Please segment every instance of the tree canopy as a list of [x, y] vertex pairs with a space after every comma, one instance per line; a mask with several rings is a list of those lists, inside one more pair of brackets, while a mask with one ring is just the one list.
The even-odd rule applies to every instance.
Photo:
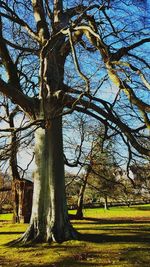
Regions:
[[[50, 100], [52, 94], [47, 84], [51, 85], [51, 81], [50, 74], [47, 78], [46, 62], [45, 57], [49, 54], [53, 56], [52, 63], [55, 67], [55, 82], [57, 89], [53, 96], [58, 104], [57, 113], [50, 116], [58, 116], [63, 114], [70, 113], [74, 110], [85, 113], [99, 120], [108, 128], [113, 129], [121, 135], [129, 145], [131, 144], [138, 152], [149, 156], [149, 150], [144, 141], [148, 142], [148, 137], [145, 129], [149, 127], [149, 92], [150, 86], [148, 82], [148, 72], [149, 68], [148, 55], [148, 45], [150, 41], [148, 27], [148, 11], [144, 5], [139, 5], [137, 1], [91, 1], [77, 1], [74, 3], [70, 1], [40, 1], [1, 1], [0, 4], [1, 9], [0, 13], [1, 17], [0, 27], [1, 41], [0, 46], [1, 68], [0, 91], [14, 103], [20, 106], [32, 119], [38, 125], [43, 123], [37, 116], [41, 98]], [[59, 68], [57, 65], [57, 58], [59, 58]], [[48, 72], [52, 73], [51, 66]], [[107, 87], [111, 88], [109, 94]], [[134, 119], [134, 124], [130, 122]]]

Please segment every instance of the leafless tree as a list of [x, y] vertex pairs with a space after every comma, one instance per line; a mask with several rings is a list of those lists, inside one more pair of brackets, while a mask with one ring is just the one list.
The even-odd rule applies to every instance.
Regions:
[[98, 120], [106, 127], [115, 131], [127, 146], [131, 160], [133, 154], [139, 153], [148, 156], [150, 155], [149, 144], [149, 134], [148, 129], [150, 125], [148, 114], [150, 113], [148, 72], [149, 68], [148, 57], [148, 45], [150, 41], [148, 28], [141, 19], [143, 10], [133, 1], [84, 1], [40, 0], [24, 1], [9, 0], [0, 2], [0, 39], [0, 60], [1, 66], [0, 91], [14, 103], [19, 106], [29, 119], [28, 127], [34, 126], [38, 128], [35, 133], [35, 152], [37, 168], [34, 177], [34, 187], [33, 206], [30, 226], [19, 242], [35, 241], [44, 242], [53, 240], [59, 242], [70, 239], [77, 238], [77, 234], [71, 225], [68, 218], [66, 204], [64, 176], [64, 163], [62, 133], [62, 117], [75, 111], [83, 113]]

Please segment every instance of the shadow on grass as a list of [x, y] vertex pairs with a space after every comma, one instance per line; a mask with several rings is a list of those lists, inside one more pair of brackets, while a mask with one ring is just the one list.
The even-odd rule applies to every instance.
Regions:
[[[149, 223], [150, 225], [150, 221], [145, 221], [145, 220], [137, 222], [138, 221], [130, 220], [132, 219], [121, 221], [123, 220], [107, 220], [92, 218], [84, 218], [84, 221], [74, 221], [74, 224], [80, 225], [81, 223], [81, 227], [76, 226], [77, 231], [87, 231], [89, 232], [91, 230], [96, 232], [94, 233], [79, 233], [79, 241], [83, 241], [99, 243], [110, 242], [114, 243], [119, 242], [132, 242], [134, 243], [139, 242], [150, 243], [150, 236], [146, 233], [150, 231], [150, 227], [148, 226], [140, 226], [139, 228], [138, 224], [145, 223], [143, 224]], [[17, 239], [10, 242], [5, 245], [6, 246], [19, 247], [27, 247], [25, 248], [35, 247], [39, 245], [40, 244], [35, 242], [31, 243], [23, 244], [19, 244], [18, 239], [17, 237]], [[6, 232], [2, 231], [4, 232], [0, 232], [0, 235], [11, 235], [22, 234], [25, 232], [19, 231], [10, 231]], [[103, 231], [105, 233], [95, 233], [99, 231]], [[93, 224], [97, 226], [95, 227], [90, 227], [91, 224], [93, 226]], [[129, 224], [127, 225], [122, 225], [124, 224]], [[84, 224], [83, 228], [82, 224]], [[110, 226], [106, 226], [109, 224]]]
[[150, 258], [150, 248], [143, 248], [139, 247], [137, 248], [128, 248], [128, 249], [123, 251], [120, 258], [120, 262], [121, 260], [122, 262], [126, 260], [127, 258], [128, 264], [132, 264], [132, 266], [147, 267], [149, 266]]
[[20, 266], [40, 267], [38, 266], [45, 267], [77, 267], [81, 266], [83, 267], [110, 266], [129, 266], [138, 267], [148, 267], [149, 263], [150, 257], [148, 256], [150, 252], [150, 248], [142, 248], [140, 247], [134, 248], [135, 247], [131, 248], [120, 250], [119, 255], [117, 251], [106, 250], [102, 251], [101, 250], [84, 252], [80, 251], [77, 253], [78, 252], [73, 252], [71, 256], [60, 257], [57, 261], [55, 261], [52, 263], [42, 263], [42, 256], [39, 262], [40, 263], [26, 262], [25, 262], [17, 260], [11, 260], [11, 261], [4, 257], [5, 258], [0, 258], [0, 264], [2, 264], [2, 266]]
[[100, 219], [89, 217], [83, 218], [83, 220], [79, 220], [79, 221], [77, 220], [73, 222], [76, 224], [117, 224], [134, 223], [140, 223], [140, 224], [142, 223], [147, 224], [145, 223], [150, 223], [150, 215], [149, 217], [145, 217], [141, 218], [138, 217], [126, 219], [122, 218], [106, 219]]
[[[60, 256], [60, 258], [52, 263], [42, 263], [42, 256], [41, 258], [39, 262], [40, 263], [27, 262], [16, 260], [11, 260], [5, 257], [1, 257], [0, 260], [0, 266], [16, 266], [21, 267], [25, 266], [36, 267], [40, 266], [43, 267], [80, 267], [78, 266], [87, 267], [91, 267], [102, 266], [97, 262], [95, 261], [99, 260], [97, 259], [104, 260], [106, 257], [106, 256], [102, 259], [102, 258], [99, 251], [94, 251], [96, 252], [84, 252], [72, 253], [72, 255], [71, 256], [63, 257]], [[107, 261], [108, 261], [108, 257], [107, 256]]]
[[76, 228], [76, 230], [81, 231], [87, 231], [85, 230], [90, 231], [88, 230], [99, 231], [108, 232], [115, 231], [116, 233], [122, 231], [124, 233], [131, 232], [129, 233], [136, 234], [138, 232], [144, 232], [142, 233], [146, 232], [150, 233], [150, 227], [147, 229], [144, 228], [136, 229], [134, 224], [133, 227], [126, 227], [126, 225], [123, 229], [123, 227], [118, 227], [118, 226], [107, 229], [99, 227], [100, 228], [93, 228], [93, 229], [89, 227], [87, 228], [88, 227], [84, 228]]
[[31, 267], [80, 267], [78, 266], [87, 267], [91, 267], [102, 266], [98, 263], [84, 262], [83, 264], [83, 261], [74, 260], [71, 258], [67, 258], [59, 262], [55, 263], [41, 264], [43, 263], [35, 264], [31, 263], [27, 264], [28, 263], [22, 264], [20, 264], [20, 262], [13, 261], [9, 262], [4, 261], [5, 265], [3, 265], [3, 260], [2, 262], [0, 259], [0, 264], [2, 264], [1, 266], [15, 266], [22, 267], [26, 266]]
[[150, 236], [147, 236], [147, 234], [143, 235], [144, 234], [137, 234], [137, 233], [133, 235], [123, 235], [116, 234], [118, 235], [96, 234], [80, 234], [80, 241], [92, 242], [97, 243], [146, 243], [144, 244], [150, 243]]
[[[117, 228], [113, 234], [114, 235], [104, 233], [100, 234], [96, 233], [87, 233], [81, 234], [80, 232], [78, 240], [81, 241], [96, 243], [100, 244], [109, 243], [113, 243], [111, 244], [118, 243], [134, 243], [150, 244], [150, 236], [146, 234], [148, 233], [144, 233], [141, 231], [140, 233], [132, 231], [131, 230], [131, 234], [127, 234], [123, 232], [119, 233]], [[13, 247], [20, 248], [18, 247], [29, 248], [36, 248], [41, 245], [37, 243], [18, 244], [17, 242], [14, 242], [18, 240], [15, 240], [10, 242], [5, 245], [7, 247]], [[50, 249], [56, 249], [56, 247], [60, 248], [59, 245], [54, 247], [49, 244], [48, 246], [47, 244], [47, 248], [49, 245]], [[68, 245], [64, 245], [64, 249], [65, 248], [68, 248]], [[63, 245], [61, 245], [61, 249], [63, 246]]]
[[20, 232], [16, 231], [10, 231], [12, 232], [8, 231], [6, 232], [5, 230], [4, 232], [0, 232], [0, 235], [12, 235], [17, 234], [15, 235], [19, 234], [23, 234], [25, 232], [18, 231]]
[[[140, 210], [150, 211], [150, 206], [140, 206], [135, 209]], [[132, 208], [132, 207], [131, 206], [131, 208]]]
[[[137, 244], [138, 242], [139, 246], [141, 242], [142, 246], [144, 244], [150, 244], [150, 235], [147, 235], [147, 233], [143, 233], [131, 232], [131, 234], [125, 234], [124, 232], [120, 234], [116, 232], [112, 234], [114, 235], [102, 233], [103, 234], [96, 234], [98, 233], [90, 234], [85, 233], [83, 234], [79, 234], [78, 242], [79, 241], [89, 242], [93, 243], [102, 244], [113, 243], [111, 244], [128, 243]], [[27, 248], [30, 250], [32, 250], [32, 248], [38, 248], [38, 246], [41, 250], [40, 244], [31, 243], [23, 244], [20, 245], [20, 244], [15, 243], [15, 241], [11, 241], [13, 242], [10, 242], [5, 245], [6, 247]], [[50, 250], [54, 250], [57, 248], [59, 249], [57, 250], [64, 248], [64, 249], [75, 248], [80, 248], [80, 246], [69, 246], [68, 244], [63, 246], [64, 245], [58, 246], [60, 245], [51, 246], [51, 244], [50, 244], [46, 246], [46, 248], [50, 247]], [[43, 246], [42, 251], [44, 248]]]
[[[41, 248], [40, 244], [35, 245], [37, 246], [30, 247], [26, 250], [20, 248], [19, 252], [22, 256], [26, 252], [31, 252], [33, 255], [33, 250], [35, 250], [35, 255], [40, 256], [41, 253], [40, 263], [35, 264], [33, 261], [25, 262], [17, 260], [11, 260], [6, 257], [0, 259], [0, 265], [5, 266], [16, 266], [47, 267], [76, 267], [83, 266], [81, 267], [112, 266], [127, 266], [131, 263], [133, 267], [149, 267], [150, 256], [148, 256], [150, 252], [149, 243], [150, 245], [150, 238], [147, 234], [137, 233], [133, 235], [109, 235], [105, 234], [80, 234], [79, 241], [92, 242], [99, 244], [108, 244], [109, 249], [103, 250], [100, 246], [96, 247], [96, 251], [92, 251], [92, 246], [88, 245], [88, 247], [82, 247], [74, 245], [69, 245], [68, 243], [59, 245], [50, 246], [46, 245]], [[44, 257], [43, 252], [45, 248], [49, 248], [49, 254], [51, 258], [51, 253], [57, 249], [60, 256], [57, 260], [52, 263], [42, 263], [42, 256]], [[118, 255], [118, 251], [114, 252], [114, 249], [110, 249], [114, 244], [120, 244], [120, 252]], [[71, 256], [61, 256], [61, 250], [70, 250]], [[121, 244], [124, 243], [129, 244], [129, 248], [125, 248], [121, 249]], [[142, 248], [143, 244], [147, 246], [147, 248]], [[37, 249], [39, 245], [39, 250]]]

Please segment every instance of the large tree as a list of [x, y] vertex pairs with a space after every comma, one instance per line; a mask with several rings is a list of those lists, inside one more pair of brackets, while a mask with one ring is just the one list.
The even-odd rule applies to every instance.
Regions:
[[[148, 114], [150, 110], [149, 102], [146, 98], [149, 94], [148, 72], [147, 51], [150, 40], [145, 22], [142, 17], [144, 7], [136, 6], [134, 1], [88, 1], [38, 0], [26, 1], [6, 0], [0, 2], [0, 60], [1, 68], [0, 91], [14, 103], [19, 106], [30, 120], [28, 126], [38, 128], [35, 133], [35, 153], [37, 168], [34, 174], [34, 189], [32, 215], [29, 227], [21, 240], [25, 242], [33, 240], [43, 242], [54, 240], [58, 242], [73, 238], [77, 238], [77, 234], [69, 222], [66, 204], [64, 178], [64, 163], [62, 129], [62, 116], [74, 112], [82, 112], [98, 120], [105, 125], [107, 134], [113, 129], [127, 145], [130, 157], [132, 153], [140, 153], [149, 157], [150, 151], [143, 141], [148, 139], [146, 128], [150, 126]], [[107, 93], [107, 87], [113, 90]]]

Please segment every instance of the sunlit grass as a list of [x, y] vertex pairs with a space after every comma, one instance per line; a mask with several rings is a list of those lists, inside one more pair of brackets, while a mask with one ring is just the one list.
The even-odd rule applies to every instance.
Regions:
[[[80, 241], [69, 241], [59, 244], [52, 243], [51, 245], [43, 244], [45, 245], [38, 245], [31, 247], [11, 247], [7, 246], [8, 242], [16, 239], [24, 232], [27, 227], [27, 224], [13, 224], [9, 222], [2, 222], [2, 220], [11, 219], [11, 215], [0, 215], [0, 266], [30, 266], [69, 267], [89, 267], [104, 266], [111, 267], [109, 266], [120, 267], [148, 267], [150, 260], [150, 205], [140, 206], [128, 208], [127, 207], [121, 208], [112, 208], [106, 212], [102, 209], [88, 209], [84, 210], [85, 219], [79, 221], [73, 220], [74, 227], [82, 234]], [[127, 219], [133, 219], [135, 215], [137, 221], [126, 222]], [[124, 221], [118, 221], [118, 217]]]
[[[89, 217], [102, 219], [109, 218], [109, 219], [114, 218], [125, 218], [146, 217], [150, 217], [150, 204], [146, 204], [148, 205], [142, 205], [127, 207], [128, 206], [118, 207], [112, 207], [107, 210], [106, 210], [103, 208], [102, 208], [84, 209], [83, 211], [84, 217]], [[75, 210], [71, 210], [70, 212], [71, 214], [75, 214], [76, 212]]]
[[13, 217], [12, 213], [7, 213], [9, 214], [0, 214], [0, 221], [12, 221], [12, 217]]

